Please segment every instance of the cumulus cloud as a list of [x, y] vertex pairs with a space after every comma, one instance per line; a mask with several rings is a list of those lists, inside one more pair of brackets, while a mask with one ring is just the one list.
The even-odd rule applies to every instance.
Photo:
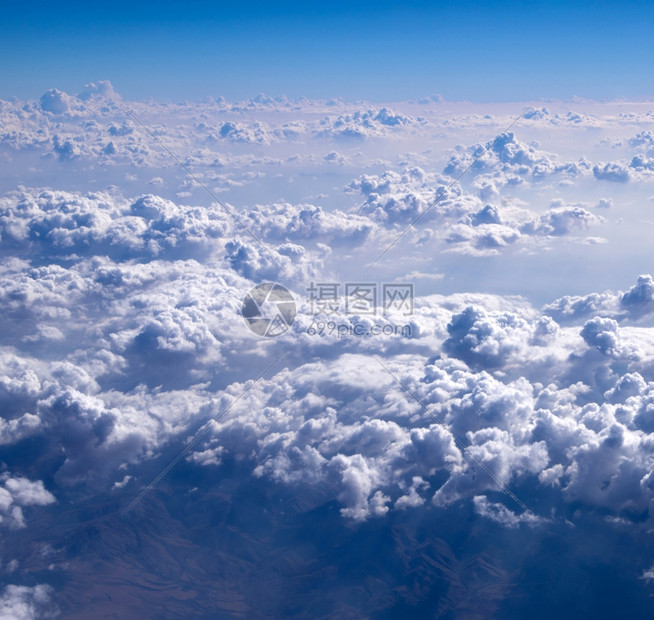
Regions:
[[113, 86], [109, 80], [100, 80], [99, 81], [86, 84], [81, 92], [77, 95], [80, 100], [87, 100], [96, 97], [107, 99], [113, 99], [118, 97], [113, 88]]
[[228, 121], [221, 126], [217, 134], [220, 138], [229, 140], [233, 142], [266, 144], [270, 142], [269, 131], [261, 122], [256, 121], [249, 126], [242, 123]]
[[648, 155], [642, 154], [638, 154], [627, 162], [623, 161], [598, 164], [593, 167], [593, 173], [596, 179], [612, 182], [622, 183], [649, 178], [654, 171], [654, 159]]
[[471, 365], [483, 368], [494, 367], [506, 364], [512, 356], [524, 349], [525, 333], [530, 333], [530, 326], [524, 318], [510, 313], [489, 314], [482, 309], [471, 306], [459, 314], [454, 315], [448, 327], [449, 338], [444, 342], [443, 347], [446, 352], [459, 358]]
[[608, 318], [595, 317], [584, 324], [581, 335], [588, 345], [595, 347], [603, 353], [609, 355], [617, 353], [619, 336], [618, 333], [618, 324], [615, 320]]
[[603, 218], [597, 216], [583, 208], [578, 206], [566, 207], [555, 208], [522, 226], [521, 232], [540, 235], [547, 235], [559, 236], [568, 234], [572, 232], [584, 230], [593, 225], [603, 222]]
[[654, 310], [652, 303], [654, 299], [654, 281], [651, 275], [645, 274], [639, 276], [636, 284], [623, 294], [621, 295], [620, 300], [621, 305], [626, 307], [633, 312], [642, 312]]
[[511, 528], [515, 528], [522, 524], [526, 524], [533, 527], [543, 521], [542, 519], [531, 513], [527, 513], [517, 514], [507, 508], [502, 504], [490, 502], [487, 497], [483, 495], [473, 497], [473, 503], [476, 511], [479, 515], [497, 523], [504, 527]]
[[42, 481], [31, 481], [26, 478], [12, 476], [6, 472], [0, 476], [1, 487], [0, 485], [0, 525], [13, 529], [17, 529], [26, 527], [23, 511], [23, 507], [49, 505], [56, 501], [54, 496], [45, 489]]
[[650, 314], [654, 309], [652, 302], [654, 298], [654, 282], [650, 274], [639, 275], [635, 284], [625, 292], [619, 291], [606, 291], [602, 293], [593, 293], [583, 296], [565, 296], [545, 306], [544, 311], [558, 321], [569, 323], [596, 316], [601, 317], [609, 317], [621, 321], [627, 318], [637, 319]]
[[53, 595], [53, 587], [44, 584], [40, 584], [32, 587], [13, 585], [6, 586], [0, 597], [0, 619], [5, 620], [36, 620], [40, 618], [54, 618], [59, 615], [58, 610], [52, 601]]
[[365, 198], [365, 202], [358, 211], [374, 220], [386, 224], [407, 224], [424, 214], [431, 203], [439, 196], [444, 195], [426, 217], [430, 219], [445, 215], [451, 216], [456, 215], [461, 216], [478, 203], [473, 197], [464, 196], [460, 187], [448, 188], [443, 179], [433, 174], [427, 174], [421, 167], [412, 167], [400, 173], [393, 171], [387, 171], [380, 175], [363, 175], [348, 185], [348, 190], [360, 192]]
[[295, 205], [286, 203], [256, 206], [247, 214], [248, 229], [254, 230], [264, 238], [279, 242], [290, 241], [298, 243], [322, 243], [330, 245], [356, 244], [365, 242], [375, 226], [368, 218], [352, 214], [347, 214], [337, 209], [328, 211], [317, 205]]
[[360, 192], [366, 200], [358, 209], [358, 214], [366, 216], [374, 225], [384, 227], [405, 227], [411, 225], [423, 232], [422, 236], [415, 229], [408, 232], [420, 244], [444, 240], [447, 250], [474, 255], [493, 255], [513, 245], [535, 243], [537, 238], [571, 235], [603, 223], [604, 218], [589, 211], [580, 205], [567, 205], [561, 201], [554, 203], [546, 213], [534, 217], [527, 209], [508, 205], [484, 204], [484, 199], [497, 198], [499, 194], [494, 184], [487, 181], [477, 182], [478, 196], [469, 193], [457, 183], [448, 182], [446, 178], [429, 173], [417, 166], [399, 172], [387, 171], [379, 175], [362, 175], [347, 186], [348, 192]]
[[540, 150], [534, 146], [521, 142], [513, 132], [508, 132], [483, 145], [478, 144], [452, 156], [443, 172], [452, 177], [457, 177], [470, 167], [470, 175], [485, 177], [496, 185], [513, 185], [525, 182], [533, 182], [552, 175], [572, 178], [586, 174], [591, 166], [584, 158], [576, 162], [558, 162], [555, 155]]
[[68, 111], [70, 106], [68, 96], [63, 92], [56, 89], [51, 89], [42, 96], [40, 100], [41, 107], [44, 111], [53, 113], [54, 114], [62, 114]]
[[216, 239], [222, 238], [231, 227], [231, 219], [221, 208], [210, 209], [180, 206], [156, 196], [145, 195], [130, 203], [115, 200], [106, 194], [84, 195], [47, 191], [36, 194], [19, 194], [2, 200], [0, 207], [0, 233], [7, 244], [21, 247], [20, 253], [35, 251], [44, 255], [110, 255], [117, 259], [126, 259], [140, 256], [180, 258], [200, 256], [209, 252]]
[[419, 126], [426, 122], [421, 117], [413, 118], [407, 115], [383, 107], [378, 109], [371, 108], [366, 110], [358, 110], [353, 113], [340, 115], [336, 117], [325, 117], [320, 123], [322, 127], [319, 134], [324, 137], [329, 136], [344, 139], [362, 139], [368, 137], [383, 135], [396, 128]]

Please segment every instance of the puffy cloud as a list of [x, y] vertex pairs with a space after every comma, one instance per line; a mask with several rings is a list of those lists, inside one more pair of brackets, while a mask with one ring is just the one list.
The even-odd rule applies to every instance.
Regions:
[[523, 118], [530, 120], [541, 120], [546, 118], [550, 116], [549, 110], [545, 107], [539, 108], [533, 108], [524, 113]]
[[654, 310], [652, 303], [654, 299], [654, 281], [651, 275], [645, 274], [638, 277], [637, 283], [622, 295], [620, 299], [621, 304], [633, 312], [641, 312]]
[[485, 181], [476, 183], [479, 189], [479, 197], [470, 194], [457, 183], [453, 184], [417, 166], [405, 169], [401, 172], [387, 171], [379, 175], [363, 175], [349, 184], [346, 189], [351, 192], [358, 191], [366, 198], [358, 212], [382, 227], [396, 227], [416, 224], [416, 229], [426, 231], [421, 234], [413, 229], [408, 232], [421, 244], [444, 240], [450, 251], [475, 255], [490, 255], [516, 244], [528, 244], [531, 237], [551, 237], [569, 235], [604, 222], [604, 218], [592, 213], [580, 205], [567, 206], [561, 201], [543, 214], [534, 217], [529, 210], [505, 205], [483, 204], [482, 200], [499, 195], [494, 184]]
[[576, 321], [592, 315], [609, 316], [613, 316], [620, 312], [619, 300], [614, 293], [609, 291], [602, 293], [594, 293], [584, 296], [565, 296], [545, 306], [544, 311], [558, 321], [565, 322]]
[[654, 137], [650, 130], [643, 130], [628, 140], [629, 146], [637, 148], [640, 147], [654, 147]]
[[7, 420], [0, 418], [0, 445], [12, 445], [24, 438], [36, 433], [41, 425], [41, 421], [39, 417], [33, 414], [25, 413], [18, 418]]
[[262, 122], [256, 121], [250, 126], [235, 122], [229, 121], [223, 124], [219, 129], [217, 134], [220, 138], [229, 140], [233, 142], [266, 144], [270, 142], [269, 131]]
[[460, 313], [453, 316], [448, 328], [449, 338], [444, 342], [443, 347], [445, 351], [473, 366], [484, 368], [501, 366], [507, 363], [511, 357], [522, 351], [525, 345], [525, 334], [530, 332], [530, 327], [525, 318], [509, 313], [488, 313], [483, 309], [470, 306]]
[[428, 207], [437, 197], [442, 196], [426, 217], [427, 221], [444, 216], [460, 216], [477, 206], [477, 201], [472, 197], [464, 195], [460, 187], [448, 188], [443, 179], [432, 174], [428, 174], [418, 166], [406, 169], [401, 173], [387, 171], [380, 175], [363, 175], [348, 185], [349, 191], [357, 191], [367, 197], [359, 212], [368, 216], [375, 221], [389, 225], [400, 224], [408, 224], [426, 212]]
[[23, 507], [49, 505], [56, 501], [54, 496], [45, 489], [42, 481], [34, 482], [22, 477], [13, 477], [6, 472], [0, 476], [1, 487], [0, 485], [0, 525], [15, 529], [26, 527], [23, 511]]
[[570, 480], [564, 490], [564, 496], [571, 501], [583, 501], [598, 506], [609, 506], [617, 511], [630, 508], [645, 508], [649, 504], [647, 495], [642, 492], [641, 481], [647, 473], [647, 469], [640, 453], [641, 438], [627, 432], [623, 426], [618, 424], [611, 424], [599, 432], [591, 442], [573, 447], [571, 453], [573, 460], [566, 473]]
[[480, 495], [473, 498], [473, 502], [476, 512], [481, 516], [496, 522], [504, 527], [515, 528], [522, 524], [526, 524], [533, 527], [544, 520], [531, 513], [524, 512], [521, 514], [517, 514], [504, 506], [503, 504], [490, 502], [485, 495]]
[[347, 214], [339, 210], [326, 210], [316, 205], [294, 205], [286, 203], [280, 203], [268, 206], [258, 206], [252, 209], [247, 216], [248, 228], [255, 231], [264, 238], [277, 242], [292, 241], [299, 243], [324, 243], [330, 245], [355, 244], [364, 242], [373, 230], [374, 224], [368, 218], [352, 214]]
[[649, 177], [654, 171], [654, 159], [642, 154], [634, 156], [629, 162], [611, 162], [603, 164], [598, 164], [593, 167], [593, 173], [596, 179], [613, 182], [624, 183], [631, 181]]
[[605, 397], [608, 402], [615, 403], [624, 403], [630, 397], [639, 395], [645, 391], [647, 385], [642, 376], [638, 372], [624, 374], [616, 383], [615, 386], [605, 393]]
[[64, 192], [46, 192], [35, 194], [19, 194], [2, 200], [0, 207], [0, 233], [6, 242], [21, 247], [20, 253], [37, 251], [47, 256], [58, 255], [108, 255], [120, 260], [139, 256], [185, 258], [203, 256], [231, 229], [231, 219], [220, 209], [180, 206], [156, 196], [146, 194], [130, 204], [125, 201], [118, 201], [105, 194], [90, 194], [86, 196]]
[[608, 318], [595, 317], [585, 323], [580, 333], [585, 342], [590, 346], [594, 347], [604, 354], [609, 355], [613, 355], [617, 354], [619, 345], [619, 335], [618, 324], [615, 320]]
[[558, 321], [563, 322], [576, 322], [591, 316], [608, 317], [621, 321], [628, 317], [636, 319], [650, 314], [654, 309], [652, 302], [654, 298], [654, 282], [650, 274], [639, 275], [635, 284], [625, 292], [620, 291], [614, 292], [593, 293], [583, 296], [565, 296], [545, 306], [544, 311]]
[[456, 250], [472, 254], [484, 255], [494, 253], [501, 249], [513, 244], [521, 238], [521, 233], [517, 230], [508, 226], [490, 224], [474, 225], [474, 228], [459, 224], [453, 225], [451, 231], [446, 239], [448, 243], [453, 244]]
[[641, 154], [634, 157], [629, 164], [629, 167], [639, 172], [643, 173], [654, 172], [654, 159]]
[[603, 218], [595, 215], [583, 208], [578, 206], [568, 207], [555, 208], [533, 220], [525, 224], [520, 228], [521, 232], [530, 234], [559, 236], [568, 234], [572, 232], [584, 230], [593, 225], [603, 222]]
[[341, 491], [338, 499], [347, 506], [341, 510], [341, 514], [356, 521], [364, 520], [371, 516], [383, 516], [388, 510], [386, 504], [391, 500], [379, 490], [373, 492], [376, 481], [377, 472], [369, 467], [365, 459], [360, 455], [347, 456], [338, 454], [332, 459], [330, 465], [336, 469], [341, 479]]
[[65, 93], [56, 89], [52, 89], [48, 91], [41, 97], [40, 102], [41, 107], [44, 111], [53, 113], [54, 114], [62, 114], [69, 111], [70, 105], [68, 95]]
[[630, 172], [622, 165], [614, 163], [607, 163], [602, 166], [598, 164], [593, 167], [593, 173], [596, 179], [622, 183], [626, 183], [630, 178]]
[[471, 221], [470, 223], [474, 226], [493, 224], [501, 225], [503, 223], [499, 209], [495, 206], [488, 204], [472, 215]]
[[134, 126], [132, 122], [128, 120], [124, 120], [119, 126], [116, 122], [111, 124], [108, 129], [108, 133], [112, 136], [118, 136], [122, 137], [130, 135], [134, 133]]
[[406, 127], [414, 127], [423, 125], [425, 121], [422, 117], [414, 118], [391, 110], [385, 107], [378, 109], [357, 110], [350, 114], [344, 114], [337, 117], [325, 117], [320, 123], [321, 128], [319, 135], [323, 137], [350, 138], [362, 139], [368, 137], [383, 135], [390, 131]]
[[444, 173], [456, 178], [471, 166], [469, 174], [477, 176], [483, 175], [496, 184], [515, 184], [527, 181], [537, 181], [551, 175], [560, 175], [564, 177], [575, 177], [586, 174], [590, 166], [586, 160], [582, 159], [577, 162], [558, 163], [555, 156], [520, 141], [513, 132], [507, 132], [484, 145], [479, 144], [464, 150], [462, 154], [453, 155], [444, 169]]
[[[468, 458], [464, 467], [455, 468], [452, 476], [434, 494], [433, 501], [435, 505], [443, 507], [460, 500], [485, 491], [499, 491], [504, 488], [498, 486], [498, 482], [508, 488], [515, 482], [516, 478], [537, 474], [549, 464], [549, 457], [546, 442], [538, 442], [517, 445], [509, 433], [495, 428], [485, 428], [470, 434], [471, 444], [467, 450], [475, 460]], [[484, 468], [479, 467], [479, 463], [483, 463]], [[487, 472], [492, 472], [492, 478]]]
[[76, 96], [80, 99], [85, 101], [93, 98], [114, 99], [118, 97], [114, 90], [110, 81], [104, 80], [98, 80], [100, 81], [87, 83], [81, 92]]
[[312, 253], [303, 246], [293, 243], [284, 243], [272, 251], [262, 248], [259, 243], [236, 240], [225, 243], [226, 258], [232, 269], [244, 277], [254, 281], [283, 281], [308, 282], [314, 279], [319, 271], [318, 267], [321, 261], [328, 253], [327, 246], [319, 245], [317, 250]]
[[55, 502], [54, 496], [45, 489], [41, 481], [36, 482], [32, 482], [24, 478], [13, 478], [4, 475], [4, 487], [9, 491], [12, 496], [14, 503], [21, 506], [36, 505], [45, 505]]
[[36, 620], [40, 618], [54, 618], [59, 615], [57, 607], [52, 603], [53, 593], [53, 587], [44, 584], [40, 584], [32, 587], [28, 586], [10, 585], [6, 586], [0, 597], [0, 620]]

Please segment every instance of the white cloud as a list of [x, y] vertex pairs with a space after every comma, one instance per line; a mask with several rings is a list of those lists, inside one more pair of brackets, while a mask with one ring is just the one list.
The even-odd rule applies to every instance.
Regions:
[[68, 111], [70, 107], [69, 98], [65, 93], [56, 89], [51, 89], [42, 96], [40, 100], [41, 107], [44, 111], [53, 113], [54, 114], [62, 114]]
[[13, 477], [5, 472], [0, 477], [0, 521], [0, 525], [14, 529], [25, 528], [26, 524], [23, 512], [23, 507], [49, 505], [56, 501], [54, 496], [45, 489], [42, 481], [34, 482], [22, 477]]
[[521, 228], [521, 232], [526, 233], [549, 236], [550, 235], [559, 236], [568, 234], [572, 232], [585, 230], [589, 227], [604, 222], [603, 218], [595, 215], [583, 208], [578, 206], [572, 207], [553, 208], [545, 214], [525, 224]]
[[518, 514], [508, 509], [502, 504], [490, 502], [487, 497], [483, 495], [473, 497], [473, 502], [476, 512], [481, 516], [496, 522], [504, 527], [515, 528], [522, 524], [528, 525], [532, 527], [542, 523], [543, 519], [538, 517], [532, 513], [525, 512]]
[[552, 175], [574, 178], [586, 174], [590, 167], [589, 163], [584, 159], [574, 162], [558, 163], [556, 156], [520, 141], [513, 132], [507, 132], [483, 145], [479, 144], [464, 150], [460, 155], [453, 155], [443, 172], [455, 178], [471, 165], [469, 174], [478, 177], [478, 184], [481, 180], [480, 175], [496, 185], [517, 184], [525, 182], [534, 182]]
[[6, 586], [0, 597], [0, 620], [36, 620], [40, 618], [54, 618], [58, 616], [58, 609], [52, 604], [53, 592], [52, 587], [44, 584], [40, 584], [32, 587], [13, 585]]

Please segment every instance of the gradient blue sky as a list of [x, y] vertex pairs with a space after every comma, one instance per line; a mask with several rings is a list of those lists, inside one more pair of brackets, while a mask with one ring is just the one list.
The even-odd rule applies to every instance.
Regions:
[[259, 92], [278, 95], [393, 101], [439, 93], [450, 100], [501, 101], [580, 96], [599, 99], [626, 98], [640, 99], [654, 97], [654, 4], [629, 2], [416, 2], [282, 2], [154, 2], [141, 4], [121, 1], [93, 3], [0, 3], [0, 97], [36, 98], [51, 86], [77, 93], [86, 82], [109, 79], [123, 96], [130, 98], [156, 97], [176, 101], [222, 95], [230, 99], [247, 98]]

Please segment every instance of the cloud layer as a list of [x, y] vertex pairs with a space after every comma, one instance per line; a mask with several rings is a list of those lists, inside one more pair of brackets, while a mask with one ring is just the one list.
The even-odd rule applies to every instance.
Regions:
[[[645, 196], [652, 172], [652, 115], [606, 108], [534, 107], [510, 133], [507, 109], [492, 116], [434, 99], [391, 106], [259, 96], [238, 104], [221, 99], [181, 104], [124, 102], [108, 82], [96, 82], [74, 96], [53, 88], [33, 102], [0, 102], [0, 156], [7, 165], [0, 205], [0, 447], [0, 523], [3, 539], [1, 617], [33, 618], [74, 611], [82, 596], [67, 581], [82, 584], [95, 557], [103, 588], [110, 588], [117, 558], [132, 584], [157, 583], [149, 591], [174, 592], [172, 607], [197, 595], [197, 615], [211, 606], [235, 617], [254, 613], [242, 589], [262, 569], [256, 583], [268, 583], [271, 552], [292, 575], [343, 575], [342, 553], [322, 549], [315, 524], [333, 533], [324, 537], [365, 549], [370, 539], [407, 563], [399, 574], [365, 585], [381, 607], [419, 615], [422, 586], [432, 594], [441, 587], [443, 612], [458, 608], [470, 582], [485, 593], [461, 617], [500, 607], [529, 558], [486, 561], [484, 542], [497, 535], [510, 549], [580, 533], [624, 534], [628, 548], [645, 555], [654, 518], [654, 333], [654, 280], [646, 263], [617, 286], [593, 286], [618, 278], [601, 260], [604, 245], [627, 257], [631, 241], [622, 224], [648, 231], [645, 208], [621, 194], [625, 185]], [[295, 321], [279, 338], [258, 337], [241, 317], [244, 295], [261, 282], [278, 282], [291, 290], [297, 305]], [[344, 283], [381, 284], [415, 283], [414, 310], [371, 313], [343, 298]], [[215, 574], [213, 552], [195, 550], [200, 530], [223, 567], [235, 572], [229, 589], [197, 585], [194, 595], [169, 588], [181, 574]], [[463, 523], [475, 560], [466, 568], [455, 534], [436, 541], [425, 521]], [[307, 290], [315, 284], [340, 286], [339, 296], [315, 310]], [[568, 262], [569, 292], [549, 295], [548, 272]], [[320, 598], [311, 583], [290, 580], [297, 609]], [[629, 588], [648, 588], [650, 566], [636, 554]], [[322, 615], [357, 616], [356, 596], [349, 592]], [[582, 290], [572, 272], [584, 272], [580, 256], [600, 266]], [[375, 271], [365, 267], [392, 243], [393, 249]], [[87, 603], [118, 598], [96, 590]], [[154, 479], [155, 489], [124, 511]], [[15, 183], [13, 170], [40, 183]], [[479, 274], [485, 286], [476, 292], [469, 277]], [[499, 586], [479, 566], [496, 576], [511, 573]], [[583, 136], [585, 155], [568, 136]], [[549, 133], [562, 137], [559, 151], [553, 147]], [[227, 524], [229, 542], [213, 525]], [[143, 586], [139, 605], [152, 605]], [[309, 556], [325, 560], [308, 570]], [[219, 589], [222, 599], [203, 599]]]

